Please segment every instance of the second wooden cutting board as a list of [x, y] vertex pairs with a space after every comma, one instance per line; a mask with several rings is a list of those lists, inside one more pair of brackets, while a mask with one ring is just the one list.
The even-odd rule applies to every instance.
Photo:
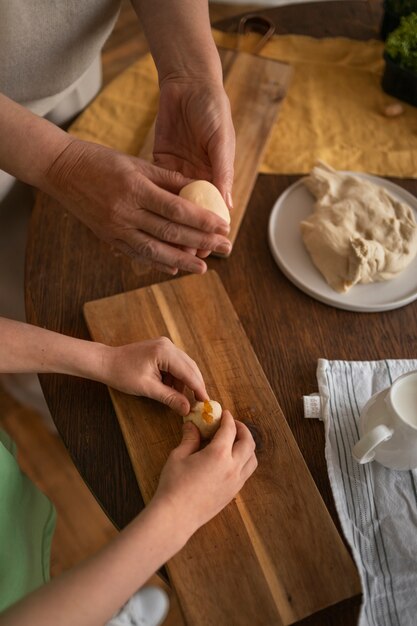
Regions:
[[[190, 626], [274, 626], [291, 624], [312, 613], [361, 592], [356, 570], [322, 500], [262, 369], [217, 274], [212, 271], [203, 276], [189, 276], [88, 303], [85, 307], [85, 315], [92, 337], [107, 344], [118, 345], [165, 335], [195, 359], [202, 371], [210, 397], [217, 399], [239, 419], [252, 421], [260, 433], [262, 444], [258, 452], [259, 467], [235, 500], [193, 536], [184, 548], [166, 566], [179, 598], [186, 622]], [[182, 419], [158, 403], [109, 390], [143, 497], [148, 502], [155, 491], [161, 470], [170, 452], [180, 442]]]

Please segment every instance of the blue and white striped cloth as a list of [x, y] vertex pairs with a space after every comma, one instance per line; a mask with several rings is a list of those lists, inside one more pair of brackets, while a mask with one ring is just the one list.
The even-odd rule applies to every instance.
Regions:
[[376, 462], [360, 465], [352, 458], [351, 449], [359, 438], [358, 421], [361, 409], [373, 394], [390, 386], [397, 377], [406, 372], [417, 369], [417, 360], [393, 360], [366, 362], [331, 361], [319, 359], [317, 372], [322, 418], [325, 424], [327, 465], [333, 494], [343, 530], [351, 548], [362, 580], [363, 598], [359, 626], [417, 626], [417, 471], [396, 471], [388, 469]]

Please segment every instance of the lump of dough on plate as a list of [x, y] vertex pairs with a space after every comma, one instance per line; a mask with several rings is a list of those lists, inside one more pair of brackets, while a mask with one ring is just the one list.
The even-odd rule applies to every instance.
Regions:
[[417, 253], [417, 226], [412, 209], [404, 203], [399, 201], [383, 188], [365, 179], [349, 174], [336, 171], [323, 163], [318, 163], [303, 181], [305, 185], [315, 197], [314, 213], [301, 223], [301, 232], [304, 243], [314, 263], [331, 287], [338, 292], [345, 293], [355, 284], [387, 280], [395, 277], [408, 266]]
[[183, 187], [179, 193], [180, 196], [204, 208], [213, 212], [230, 224], [230, 213], [218, 189], [211, 182], [204, 180], [197, 180]]
[[199, 429], [203, 439], [209, 439], [213, 437], [220, 425], [222, 413], [222, 407], [218, 402], [211, 400], [206, 400], [203, 402], [196, 402], [191, 409], [190, 413], [183, 418], [184, 423], [191, 420]]

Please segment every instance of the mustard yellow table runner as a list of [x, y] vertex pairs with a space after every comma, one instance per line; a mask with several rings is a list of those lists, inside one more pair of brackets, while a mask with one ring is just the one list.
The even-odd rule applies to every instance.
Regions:
[[[396, 177], [417, 177], [417, 108], [403, 103], [404, 113], [398, 117], [389, 118], [384, 115], [385, 106], [396, 101], [381, 90], [380, 81], [384, 66], [382, 42], [374, 40], [362, 41], [339, 38], [318, 39], [297, 35], [280, 35], [271, 39], [261, 52], [262, 56], [290, 63], [294, 69], [294, 75], [284, 103], [271, 134], [260, 171], [264, 173], [296, 174], [310, 171], [315, 161], [320, 158], [337, 169], [344, 169]], [[78, 137], [100, 143], [131, 154], [138, 154], [154, 118], [158, 104], [158, 90], [156, 70], [150, 55], [146, 55], [109, 84], [73, 125], [70, 132]], [[236, 36], [213, 30], [214, 37], [219, 47], [236, 48]], [[238, 44], [241, 50], [252, 49], [255, 35], [248, 35]]]

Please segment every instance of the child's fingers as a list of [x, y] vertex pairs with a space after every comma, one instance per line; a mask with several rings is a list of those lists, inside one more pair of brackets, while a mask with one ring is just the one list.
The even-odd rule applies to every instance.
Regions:
[[196, 452], [199, 448], [201, 439], [199, 429], [190, 421], [183, 424], [183, 435], [182, 440], [175, 450], [176, 456], [181, 458], [185, 458]]
[[238, 460], [243, 464], [245, 464], [254, 452], [256, 445], [252, 435], [248, 428], [241, 422], [235, 419], [236, 425], [236, 440], [234, 444], [232, 453], [234, 458]]
[[249, 459], [243, 467], [241, 473], [241, 478], [245, 481], [251, 476], [256, 469], [258, 465], [258, 461], [256, 456], [254, 452]]
[[229, 410], [223, 410], [222, 416], [219, 429], [216, 432], [210, 445], [213, 446], [225, 446], [232, 451], [233, 444], [235, 440], [236, 436], [236, 425], [234, 419]]
[[181, 393], [171, 386], [167, 386], [162, 382], [153, 380], [148, 386], [144, 386], [145, 396], [163, 403], [177, 413], [184, 416], [188, 414], [190, 410], [190, 405], [189, 401], [184, 394]]
[[160, 364], [163, 370], [171, 374], [173, 378], [181, 382], [194, 392], [197, 397], [207, 398], [207, 394], [204, 381], [200, 370], [195, 362], [184, 352], [171, 343], [170, 345], [167, 345], [166, 352], [163, 358], [163, 362]]

